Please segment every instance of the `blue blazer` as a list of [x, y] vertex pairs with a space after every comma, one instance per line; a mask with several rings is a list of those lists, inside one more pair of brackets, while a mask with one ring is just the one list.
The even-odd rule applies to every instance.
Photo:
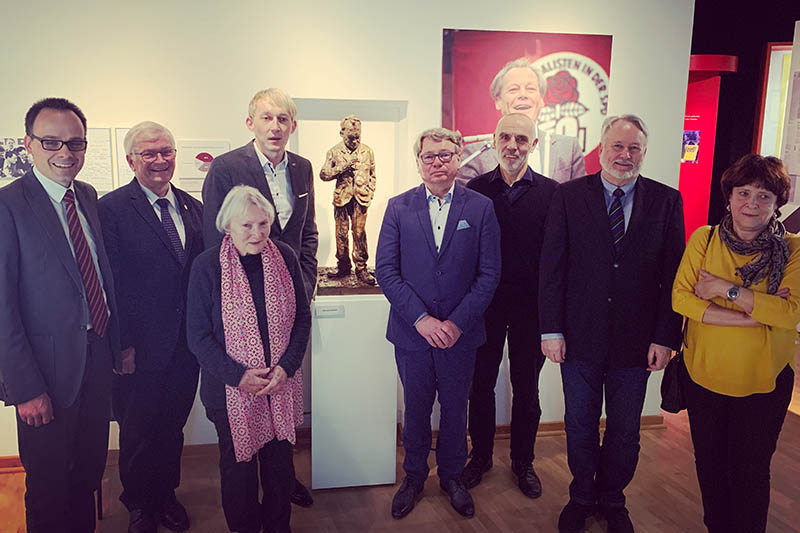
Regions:
[[98, 203], [98, 212], [102, 226], [103, 237], [113, 273], [119, 306], [122, 348], [135, 347], [136, 369], [150, 372], [164, 369], [170, 362], [177, 346], [186, 347], [185, 321], [188, 280], [193, 259], [203, 251], [202, 218], [202, 204], [182, 190], [173, 187], [186, 233], [185, 249], [187, 262], [181, 264], [159, 219], [135, 177], [130, 183], [102, 197]]
[[387, 329], [387, 339], [398, 348], [409, 350], [428, 350], [430, 346], [414, 327], [414, 323], [425, 312], [440, 320], [449, 319], [461, 329], [462, 335], [453, 349], [467, 350], [478, 348], [485, 340], [483, 314], [492, 298], [500, 276], [500, 231], [491, 200], [456, 183], [440, 251], [436, 251], [428, 207], [426, 190], [424, 184], [390, 199], [384, 216], [376, 254], [376, 277], [391, 306]]

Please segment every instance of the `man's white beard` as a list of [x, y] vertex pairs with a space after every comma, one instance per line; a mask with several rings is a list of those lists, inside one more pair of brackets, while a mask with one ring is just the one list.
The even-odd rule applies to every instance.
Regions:
[[635, 177], [639, 175], [640, 166], [635, 166], [630, 170], [623, 172], [616, 170], [613, 166], [613, 162], [608, 167], [601, 159], [601, 166], [604, 172], [616, 179], [622, 181], [626, 181], [630, 180]]

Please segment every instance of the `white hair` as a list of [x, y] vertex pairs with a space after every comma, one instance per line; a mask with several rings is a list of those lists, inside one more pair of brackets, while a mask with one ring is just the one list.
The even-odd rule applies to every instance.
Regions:
[[493, 100], [499, 99], [501, 95], [503, 80], [508, 71], [514, 68], [528, 68], [536, 75], [539, 87], [540, 94], [544, 96], [546, 89], [546, 81], [542, 72], [532, 64], [531, 60], [525, 57], [522, 57], [509, 62], [497, 73], [490, 85], [490, 94]]
[[144, 135], [146, 134], [152, 137], [164, 133], [170, 140], [174, 149], [175, 145], [175, 139], [169, 129], [162, 125], [151, 121], [144, 121], [133, 126], [127, 133], [123, 142], [125, 153], [132, 156], [133, 146], [140, 135]]
[[636, 115], [630, 114], [623, 114], [625, 115], [612, 116], [608, 117], [602, 124], [600, 142], [603, 143], [610, 129], [617, 121], [622, 120], [630, 123], [642, 132], [645, 138], [645, 146], [648, 139], [648, 129], [644, 121]]
[[231, 221], [234, 217], [243, 215], [252, 204], [266, 213], [271, 228], [275, 218], [275, 211], [273, 207], [257, 188], [245, 185], [237, 185], [230, 190], [223, 201], [216, 219], [216, 227], [219, 232], [223, 233], [227, 233], [230, 228]]

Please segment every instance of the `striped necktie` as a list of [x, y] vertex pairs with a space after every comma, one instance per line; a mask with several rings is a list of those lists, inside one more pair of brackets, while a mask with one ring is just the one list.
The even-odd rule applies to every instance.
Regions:
[[91, 321], [95, 333], [100, 337], [104, 337], [108, 323], [108, 310], [88, 243], [79, 219], [75, 203], [75, 196], [73, 190], [68, 189], [65, 194], [63, 200], [65, 207], [70, 236], [83, 282]]
[[621, 200], [625, 193], [621, 188], [616, 188], [613, 193], [614, 198], [609, 209], [609, 218], [612, 236], [613, 241], [616, 253], [620, 252], [625, 231], [624, 220], [624, 215]]
[[160, 198], [156, 202], [160, 208], [161, 218], [162, 225], [177, 256], [181, 264], [185, 264], [185, 251], [180, 239], [177, 229], [170, 213], [169, 212], [169, 201], [164, 198]]

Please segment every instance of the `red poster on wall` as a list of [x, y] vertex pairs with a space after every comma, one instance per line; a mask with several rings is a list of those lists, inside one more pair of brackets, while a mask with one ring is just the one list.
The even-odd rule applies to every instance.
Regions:
[[594, 35], [445, 29], [443, 35], [442, 123], [444, 127], [460, 130], [466, 142], [491, 144], [491, 135], [504, 109], [508, 112], [532, 112], [529, 106], [516, 108], [504, 108], [502, 101], [490, 92], [493, 80], [509, 62], [525, 57], [543, 76], [546, 87], [540, 91], [543, 103], [534, 120], [538, 126], [540, 141], [547, 135], [562, 135], [576, 138], [584, 155], [587, 173], [597, 172], [600, 168], [597, 153], [601, 125], [607, 114], [612, 37], [608, 35]]

